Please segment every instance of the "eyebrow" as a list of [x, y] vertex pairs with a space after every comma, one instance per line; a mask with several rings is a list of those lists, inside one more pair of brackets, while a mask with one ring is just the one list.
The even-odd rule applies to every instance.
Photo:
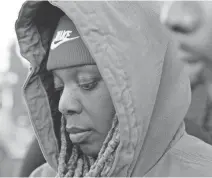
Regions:
[[[93, 67], [97, 65], [95, 64], [91, 64], [93, 65], [81, 65], [76, 67], [75, 71], [75, 75], [79, 75], [77, 74], [82, 73], [92, 72], [96, 75], [100, 75], [101, 76], [100, 72], [99, 72], [98, 67], [96, 71], [96, 68]], [[54, 85], [60, 83], [61, 83], [61, 78], [58, 76], [56, 72], [52, 71], [52, 73], [53, 77]], [[70, 67], [64, 68], [67, 69], [74, 68], [74, 66]]]

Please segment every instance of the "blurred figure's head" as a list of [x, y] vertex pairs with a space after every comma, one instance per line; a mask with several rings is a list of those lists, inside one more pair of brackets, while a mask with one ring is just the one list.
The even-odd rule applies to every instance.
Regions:
[[168, 1], [164, 3], [161, 13], [161, 22], [169, 29], [179, 42], [179, 50], [178, 52], [179, 58], [188, 64], [192, 64], [202, 62], [208, 67], [212, 67], [212, 2], [208, 1]]

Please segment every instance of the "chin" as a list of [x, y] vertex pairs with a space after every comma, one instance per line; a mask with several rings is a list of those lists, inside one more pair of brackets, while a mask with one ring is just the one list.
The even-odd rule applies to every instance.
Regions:
[[102, 146], [102, 143], [101, 145], [95, 144], [81, 144], [79, 145], [81, 150], [82, 150], [82, 152], [88, 156], [97, 157], [100, 150]]

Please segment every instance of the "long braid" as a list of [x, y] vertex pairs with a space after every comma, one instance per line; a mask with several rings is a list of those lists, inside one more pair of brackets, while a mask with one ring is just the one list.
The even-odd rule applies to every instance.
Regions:
[[67, 144], [65, 132], [65, 120], [63, 116], [62, 115], [61, 122], [61, 148], [59, 158], [59, 160], [58, 173], [56, 177], [63, 177], [64, 175], [65, 170], [66, 166], [65, 160], [67, 147]]
[[109, 172], [111, 168], [115, 158], [114, 153], [116, 152], [114, 152], [110, 155], [109, 156], [109, 157], [106, 161], [104, 165], [104, 167], [102, 171], [101, 172], [100, 176], [102, 177], [106, 177]]
[[95, 163], [95, 161], [93, 157], [89, 156], [88, 155], [88, 160], [90, 167]]
[[[107, 176], [109, 172], [112, 167], [115, 157], [116, 149], [119, 143], [120, 137], [120, 135], [118, 127], [118, 119], [115, 117], [111, 128], [105, 140], [96, 160], [95, 162], [93, 157], [84, 155], [80, 149], [75, 145], [72, 148], [72, 153], [69, 160], [67, 164], [66, 165], [65, 157], [67, 153], [67, 146], [65, 148], [64, 144], [67, 145], [67, 142], [65, 135], [65, 121], [63, 117], [62, 119], [61, 126], [61, 151], [59, 157], [59, 161], [58, 172], [57, 177], [64, 177], [64, 173], [66, 178], [67, 177], [80, 177], [84, 176], [88, 177]], [[63, 131], [64, 134], [62, 134]]]
[[96, 166], [91, 168], [89, 172], [86, 176], [90, 177], [94, 177], [99, 176], [99, 174], [102, 170], [104, 167], [105, 162], [108, 158], [110, 154], [114, 151], [117, 146], [119, 142], [119, 130], [117, 126], [114, 134], [113, 137], [108, 144], [108, 147], [106, 149], [104, 153], [99, 160], [96, 165]]
[[81, 177], [83, 173], [83, 159], [81, 158], [79, 158], [77, 162], [77, 168], [75, 170], [74, 177]]
[[87, 157], [86, 159], [86, 155], [83, 155], [83, 160], [84, 164], [83, 169], [83, 176], [85, 176], [89, 170], [88, 159]]
[[[104, 167], [109, 166], [111, 166], [111, 167], [108, 167], [110, 171], [111, 168], [113, 163], [109, 163], [110, 160], [115, 160], [113, 159], [112, 159], [108, 160], [110, 156], [112, 155], [115, 159], [114, 154], [115, 156], [115, 151], [118, 145], [120, 140], [120, 136], [118, 127], [117, 126], [113, 137], [113, 139], [109, 142], [108, 146], [103, 155], [99, 161], [99, 163], [96, 169], [96, 174], [100, 174], [100, 171], [102, 171]], [[106, 165], [107, 159], [108, 161], [108, 163]]]
[[109, 142], [112, 138], [114, 131], [114, 130], [116, 127], [118, 123], [118, 121], [117, 117], [115, 117], [113, 123], [112, 122], [112, 127], [108, 133], [108, 134], [104, 142], [103, 141], [103, 145], [102, 148], [101, 148], [99, 153], [97, 159], [91, 168], [92, 169], [95, 167], [99, 160], [102, 156], [102, 155], [105, 151], [105, 150], [107, 147]]
[[110, 146], [112, 147], [108, 149], [113, 149], [112, 153], [108, 156], [108, 158], [105, 163], [104, 168], [101, 173], [101, 177], [103, 177], [107, 176], [107, 175], [112, 167], [113, 165], [114, 159], [115, 161], [115, 156], [116, 152], [115, 151], [120, 141], [120, 133], [118, 132], [114, 135], [116, 135], [115, 138], [115, 142], [113, 144], [115, 145]]
[[112, 123], [112, 127], [109, 132], [104, 142], [103, 141], [103, 145], [98, 155], [97, 162], [99, 158], [100, 159], [101, 156], [104, 152], [108, 145], [108, 144], [112, 137], [115, 129], [118, 123], [118, 120], [116, 116], [114, 119], [113, 125]]
[[74, 169], [75, 171], [77, 164], [76, 166], [76, 162], [78, 158], [78, 150], [76, 145], [74, 145], [72, 149], [72, 154], [68, 162], [68, 168], [67, 166], [68, 171], [65, 176], [66, 177], [72, 177], [74, 173]]

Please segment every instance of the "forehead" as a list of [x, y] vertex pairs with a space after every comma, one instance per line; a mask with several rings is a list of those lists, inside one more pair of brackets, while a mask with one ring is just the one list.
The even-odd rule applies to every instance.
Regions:
[[84, 75], [92, 73], [93, 74], [100, 75], [97, 65], [82, 65], [80, 66], [74, 66], [61, 69], [56, 69], [52, 71], [54, 78], [55, 78], [65, 75], [73, 75], [86, 74]]

